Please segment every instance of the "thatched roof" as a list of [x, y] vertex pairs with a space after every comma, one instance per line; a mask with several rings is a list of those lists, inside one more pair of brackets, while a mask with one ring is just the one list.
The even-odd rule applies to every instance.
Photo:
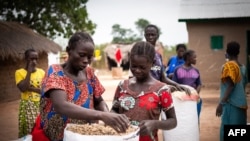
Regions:
[[0, 21], [0, 59], [4, 60], [10, 58], [14, 60], [23, 58], [23, 54], [26, 49], [31, 48], [35, 49], [38, 53], [50, 53], [48, 52], [56, 53], [62, 50], [61, 46], [57, 44], [51, 40], [35, 32], [31, 29], [24, 25], [16, 22], [12, 22]]

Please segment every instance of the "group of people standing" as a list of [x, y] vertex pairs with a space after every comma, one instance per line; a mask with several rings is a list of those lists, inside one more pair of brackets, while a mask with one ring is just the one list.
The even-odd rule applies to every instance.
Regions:
[[[21, 98], [19, 114], [19, 137], [32, 133], [33, 140], [54, 141], [63, 141], [64, 129], [68, 123], [84, 124], [85, 123], [96, 123], [100, 120], [113, 128], [118, 132], [125, 132], [130, 124], [140, 127], [139, 135], [140, 141], [157, 141], [158, 137], [157, 130], [171, 130], [177, 126], [177, 119], [171, 92], [177, 90], [184, 91], [190, 95], [190, 90], [182, 85], [188, 85], [194, 88], [199, 93], [202, 85], [199, 70], [195, 67], [197, 54], [192, 50], [188, 50], [184, 44], [176, 45], [177, 56], [171, 58], [168, 63], [167, 70], [163, 64], [162, 57], [155, 49], [156, 42], [159, 37], [159, 31], [156, 25], [148, 25], [145, 29], [144, 34], [146, 41], [140, 41], [134, 44], [131, 50], [130, 61], [130, 70], [132, 75], [127, 79], [120, 81], [114, 93], [113, 105], [110, 110], [102, 96], [105, 89], [95, 74], [93, 69], [89, 65], [93, 59], [94, 49], [95, 44], [91, 36], [85, 32], [77, 32], [73, 34], [69, 40], [66, 49], [68, 56], [67, 61], [63, 64], [56, 64], [52, 65], [45, 71], [36, 67], [38, 56], [37, 52], [32, 49], [25, 51], [25, 58], [27, 62], [26, 67], [16, 71], [16, 84], [22, 93]], [[229, 102], [230, 96], [229, 90], [227, 90], [216, 111], [216, 115], [220, 116], [225, 113], [224, 107], [230, 106]], [[197, 105], [198, 117], [201, 109], [202, 100], [200, 99]], [[230, 77], [223, 73], [223, 82], [228, 82]], [[241, 83], [241, 77], [238, 75], [231, 84], [238, 82]], [[167, 119], [158, 120], [163, 113]], [[229, 85], [231, 89], [236, 85]], [[228, 116], [224, 116], [223, 121]], [[235, 121], [240, 120], [236, 117]], [[228, 56], [232, 55], [228, 52]], [[228, 85], [225, 85], [224, 90]]]
[[[218, 105], [216, 108], [216, 116], [221, 117], [220, 136], [220, 141], [224, 141], [224, 125], [247, 125], [247, 107], [248, 109], [246, 94], [246, 86], [248, 82], [247, 74], [247, 70], [244, 64], [239, 62], [238, 58], [240, 51], [240, 45], [237, 41], [232, 41], [227, 43], [225, 56], [226, 62], [223, 64], [220, 79], [220, 97]], [[166, 72], [167, 76], [177, 83], [184, 84], [188, 85], [196, 89], [199, 94], [202, 86], [199, 70], [193, 67], [196, 63], [196, 56], [195, 51], [191, 50], [186, 50], [185, 44], [178, 44], [176, 48], [177, 55], [170, 58], [167, 64]], [[200, 99], [197, 104], [197, 108], [198, 116], [199, 117], [201, 111], [202, 103], [202, 99]]]

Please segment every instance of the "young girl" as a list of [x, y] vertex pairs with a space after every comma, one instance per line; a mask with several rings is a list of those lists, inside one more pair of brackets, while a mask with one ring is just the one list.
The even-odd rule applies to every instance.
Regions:
[[[152, 77], [150, 71], [154, 62], [155, 52], [154, 46], [147, 42], [141, 41], [136, 43], [133, 47], [131, 51], [130, 62], [130, 68], [132, 73], [134, 77], [120, 82], [116, 90], [113, 102], [112, 111], [117, 113], [124, 114], [130, 119], [132, 125], [140, 126], [140, 141], [149, 141], [153, 140], [156, 141], [158, 140], [157, 133], [158, 129], [169, 130], [175, 128], [177, 124], [176, 116], [170, 91], [170, 88], [166, 84], [161, 82]], [[163, 110], [168, 119], [160, 121], [159, 117]]]
[[[173, 75], [173, 81], [178, 82], [176, 83], [187, 85], [193, 87], [197, 92], [199, 95], [202, 86], [200, 73], [198, 69], [193, 66], [196, 64], [196, 60], [197, 56], [194, 50], [187, 50], [183, 55], [183, 56], [185, 63], [182, 65], [176, 68]], [[198, 121], [199, 119], [202, 106], [202, 100], [201, 97], [199, 101], [197, 104], [197, 107]]]

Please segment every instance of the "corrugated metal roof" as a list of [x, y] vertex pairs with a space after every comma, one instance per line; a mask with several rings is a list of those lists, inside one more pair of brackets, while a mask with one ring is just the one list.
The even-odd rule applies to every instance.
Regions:
[[179, 21], [185, 20], [200, 19], [209, 19], [228, 18], [250, 18], [250, 0], [181, 0], [180, 5], [179, 17]]

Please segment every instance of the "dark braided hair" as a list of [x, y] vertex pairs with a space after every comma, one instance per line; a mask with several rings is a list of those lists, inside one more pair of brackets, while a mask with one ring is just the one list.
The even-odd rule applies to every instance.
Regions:
[[234, 41], [231, 41], [233, 42], [229, 42], [227, 45], [227, 47], [226, 51], [229, 56], [234, 56], [235, 57], [239, 55], [240, 51], [240, 46], [238, 42]]
[[184, 62], [185, 61], [187, 61], [188, 57], [189, 57], [195, 53], [195, 51], [193, 50], [187, 50], [183, 55]]
[[75, 49], [76, 46], [79, 41], [88, 42], [89, 42], [93, 43], [94, 46], [94, 43], [94, 42], [91, 36], [86, 32], [77, 32], [73, 34], [70, 39], [69, 38], [67, 49], [66, 47], [67, 51], [66, 49], [67, 52], [72, 49]]
[[147, 29], [151, 27], [155, 28], [158, 34], [159, 34], [159, 29], [156, 25], [150, 24], [146, 26], [144, 30], [145, 33]]
[[24, 58], [27, 60], [28, 59], [31, 52], [36, 52], [36, 50], [32, 48], [30, 48], [26, 50], [24, 54]]
[[147, 42], [143, 41], [138, 41], [140, 42], [136, 42], [136, 45], [135, 43], [131, 50], [131, 54], [130, 56], [132, 57], [136, 55], [143, 56], [149, 61], [147, 62], [154, 62], [155, 53], [155, 49], [154, 46]]

